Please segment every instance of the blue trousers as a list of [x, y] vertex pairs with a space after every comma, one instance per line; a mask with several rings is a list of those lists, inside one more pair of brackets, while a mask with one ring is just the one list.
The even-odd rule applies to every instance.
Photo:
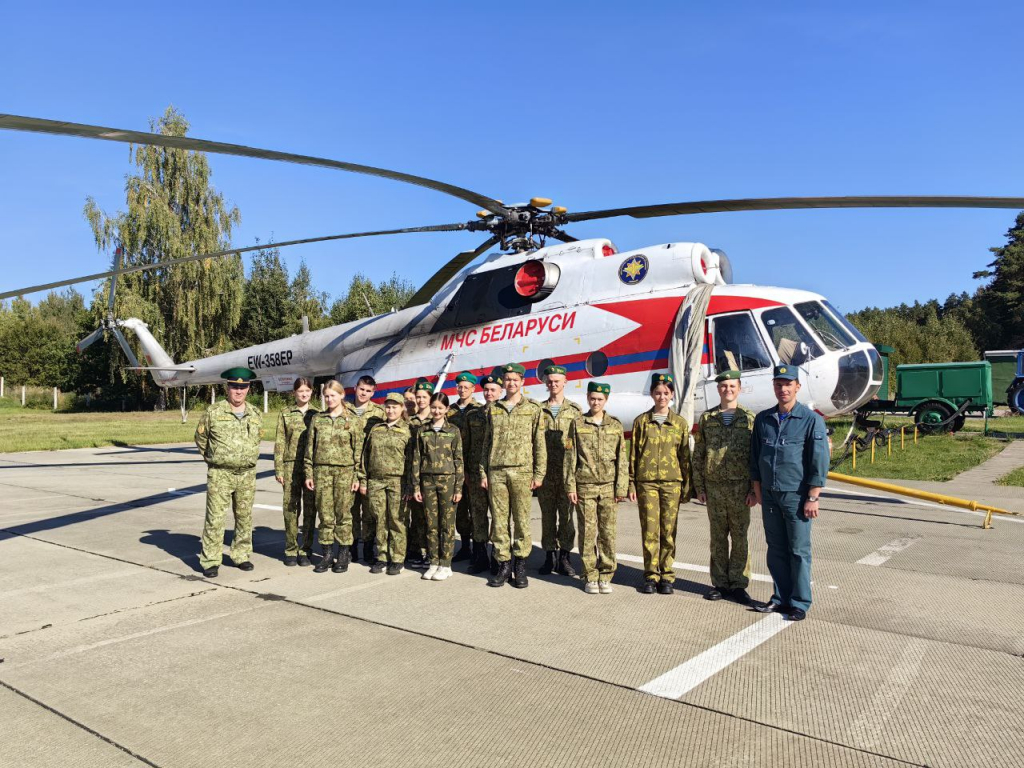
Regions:
[[785, 607], [799, 608], [807, 612], [811, 605], [811, 519], [804, 516], [802, 509], [806, 495], [796, 492], [778, 492], [765, 489], [762, 493], [762, 516], [767, 546], [767, 565], [774, 582], [774, 590], [771, 600]]

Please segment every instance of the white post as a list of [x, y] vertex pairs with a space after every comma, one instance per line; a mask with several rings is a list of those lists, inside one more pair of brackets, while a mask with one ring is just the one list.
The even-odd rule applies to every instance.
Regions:
[[3, 376], [0, 376], [0, 397], [1, 399], [4, 395], [4, 387], [5, 381]]
[[54, 411], [58, 410], [58, 401], [59, 391], [57, 387], [53, 387], [53, 409]]
[[210, 402], [212, 406], [215, 402], [215, 400], [216, 390], [214, 386], [211, 386], [211, 393]]
[[265, 414], [268, 413], [268, 391], [264, 388], [263, 395], [263, 411]]
[[21, 403], [22, 407], [24, 407], [26, 402], [26, 387], [23, 385], [21, 389]]

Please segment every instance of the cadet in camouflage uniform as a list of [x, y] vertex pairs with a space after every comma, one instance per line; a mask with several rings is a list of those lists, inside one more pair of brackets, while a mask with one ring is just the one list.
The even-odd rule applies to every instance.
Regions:
[[230, 552], [231, 560], [242, 571], [252, 571], [254, 566], [249, 559], [252, 552], [252, 509], [255, 493], [256, 467], [262, 435], [262, 415], [246, 402], [250, 381], [257, 377], [249, 368], [232, 368], [220, 374], [227, 387], [227, 400], [209, 406], [200, 420], [195, 435], [195, 442], [208, 467], [206, 509], [200, 563], [205, 577], [216, 577], [223, 557], [224, 512], [231, 503], [234, 518], [234, 535]]
[[466, 418], [467, 426], [466, 437], [467, 443], [464, 447], [465, 469], [468, 478], [467, 487], [469, 491], [472, 521], [473, 559], [469, 569], [470, 573], [482, 573], [490, 568], [487, 546], [490, 538], [490, 526], [488, 514], [489, 503], [488, 493], [482, 485], [483, 446], [487, 427], [487, 405], [500, 399], [503, 392], [502, 378], [487, 374], [479, 379], [485, 400], [484, 406], [473, 409]]
[[[316, 520], [315, 495], [304, 486], [304, 463], [307, 428], [318, 410], [308, 405], [313, 391], [309, 379], [299, 377], [293, 384], [295, 406], [282, 410], [278, 422], [274, 456], [275, 478], [283, 487], [283, 511], [285, 538], [285, 553], [284, 562], [286, 566], [309, 566]], [[301, 514], [301, 542], [299, 538], [300, 510]]]
[[[325, 385], [324, 394], [326, 412], [317, 414], [312, 421], [308, 431], [305, 461], [306, 487], [316, 492], [316, 502], [320, 517], [319, 539], [324, 555], [314, 570], [321, 574], [330, 568], [336, 573], [346, 572], [349, 564], [352, 539], [351, 514], [353, 494], [358, 489], [362, 479], [361, 459], [364, 437], [362, 422], [343, 407], [344, 388], [338, 381], [332, 380]], [[336, 542], [340, 548], [335, 562], [333, 549]]]
[[575, 537], [574, 512], [569, 502], [563, 481], [565, 442], [570, 424], [583, 413], [577, 404], [563, 396], [567, 372], [563, 366], [550, 365], [542, 373], [550, 396], [542, 405], [544, 414], [542, 419], [547, 453], [547, 468], [543, 484], [538, 492], [542, 521], [542, 545], [546, 553], [545, 561], [540, 570], [541, 574], [561, 573], [570, 577], [577, 576], [569, 560]]
[[654, 404], [653, 408], [635, 419], [632, 428], [629, 465], [630, 485], [628, 498], [638, 503], [642, 535], [644, 566], [644, 583], [639, 590], [643, 593], [673, 594], [675, 575], [673, 568], [679, 505], [690, 500], [690, 472], [689, 425], [685, 419], [672, 411], [669, 407], [675, 392], [673, 376], [659, 373], [652, 376], [650, 393]]
[[370, 426], [363, 449], [362, 460], [364, 483], [360, 490], [368, 499], [371, 513], [375, 517], [376, 545], [376, 561], [370, 569], [371, 573], [380, 573], [386, 569], [388, 575], [396, 575], [401, 572], [406, 553], [406, 497], [409, 491], [405, 486], [408, 475], [412, 448], [410, 431], [404, 420], [405, 407], [403, 395], [391, 392], [386, 398], [384, 406], [385, 418]]
[[[369, 512], [368, 501], [364, 493], [357, 492], [354, 497], [351, 515], [352, 519], [353, 543], [350, 549], [352, 561], [358, 560], [358, 542], [363, 541], [363, 561], [369, 565], [376, 561], [374, 555], [375, 523], [373, 515]], [[358, 379], [353, 391], [352, 401], [346, 401], [345, 405], [351, 413], [361, 420], [364, 428], [364, 436], [375, 423], [384, 419], [383, 407], [371, 401], [376, 389], [376, 383], [372, 376], [364, 375]]]
[[415, 441], [412, 463], [413, 488], [416, 500], [424, 504], [427, 532], [427, 547], [430, 566], [421, 578], [428, 580], [444, 581], [452, 575], [451, 565], [454, 548], [455, 520], [455, 506], [461, 499], [464, 480], [462, 443], [459, 429], [447, 421], [448, 396], [439, 392], [431, 396], [431, 421], [421, 427]]
[[[406, 567], [425, 570], [429, 568], [429, 561], [424, 552], [427, 542], [425, 511], [422, 503], [415, 500], [412, 495], [414, 491], [411, 472], [405, 481], [410, 495], [408, 502], [409, 519]], [[414, 415], [409, 419], [408, 423], [414, 444], [419, 430], [430, 421], [430, 398], [433, 393], [433, 385], [427, 379], [419, 379], [414, 386], [414, 394], [416, 410]]]
[[751, 602], [747, 589], [751, 570], [747, 535], [750, 522], [750, 508], [754, 503], [749, 466], [750, 446], [755, 414], [737, 403], [741, 387], [739, 371], [726, 371], [715, 378], [721, 403], [703, 414], [698, 422], [693, 455], [694, 492], [700, 502], [706, 502], [710, 526], [710, 572], [713, 589], [703, 596], [710, 601], [727, 597], [745, 606]]
[[569, 500], [576, 508], [578, 516], [579, 542], [586, 593], [591, 594], [613, 592], [611, 583], [615, 570], [616, 503], [626, 497], [628, 490], [628, 474], [626, 444], [621, 421], [604, 411], [610, 391], [610, 384], [591, 381], [588, 385], [589, 411], [572, 422], [565, 442], [564, 481]]
[[[498, 566], [496, 574], [487, 582], [489, 586], [500, 587], [512, 576], [512, 584], [518, 588], [527, 588], [526, 560], [532, 549], [530, 518], [533, 490], [541, 487], [547, 463], [543, 429], [541, 419], [543, 412], [540, 405], [526, 398], [521, 390], [526, 369], [518, 363], [509, 363], [502, 367], [506, 398], [486, 406], [486, 425], [480, 470], [482, 486], [488, 490], [492, 517], [491, 540]], [[515, 543], [510, 547], [512, 523], [515, 527]], [[514, 567], [510, 560], [513, 554], [515, 558]]]
[[[468, 418], [471, 413], [481, 407], [473, 398], [477, 377], [466, 370], [455, 377], [456, 387], [459, 399], [448, 409], [447, 420], [460, 431], [464, 456], [464, 466], [468, 467], [469, 429]], [[473, 549], [473, 532], [471, 492], [466, 482], [461, 489], [461, 499], [458, 504], [455, 521], [456, 530], [461, 539], [461, 545], [453, 560], [458, 561], [470, 559]]]

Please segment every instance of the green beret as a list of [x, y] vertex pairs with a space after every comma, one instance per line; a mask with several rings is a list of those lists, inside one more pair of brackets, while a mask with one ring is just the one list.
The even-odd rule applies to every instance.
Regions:
[[505, 373], [516, 373], [521, 376], [525, 376], [526, 371], [525, 367], [518, 363], [508, 363], [502, 367]]
[[741, 372], [737, 370], [728, 370], [716, 376], [715, 381], [717, 383], [728, 380], [737, 380], [741, 379]]
[[416, 382], [415, 386], [414, 391], [418, 392], [421, 391], [425, 391], [433, 393], [434, 387], [432, 383], [426, 380], [421, 379]]
[[799, 381], [799, 370], [797, 366], [787, 364], [783, 364], [774, 367], [773, 375], [773, 379], [781, 379]]
[[480, 377], [479, 382], [481, 386], [488, 384], [495, 384], [499, 386], [503, 386], [503, 380], [499, 377], [491, 374]]
[[478, 383], [477, 377], [469, 371], [465, 371], [457, 375], [455, 379], [456, 383], [464, 382], [468, 382], [475, 385]]
[[244, 367], [233, 367], [221, 373], [221, 378], [228, 383], [241, 384], [247, 384], [251, 381], [257, 378], [257, 374], [248, 368]]
[[651, 383], [652, 389], [655, 385], [662, 384], [667, 384], [671, 385], [674, 384], [674, 378], [671, 374], [661, 373], [657, 373], [652, 376]]
[[565, 367], [557, 365], [550, 365], [542, 372], [544, 376], [555, 374], [567, 375], [567, 370]]
[[392, 402], [403, 406], [404, 408], [405, 402], [404, 397], [401, 393], [393, 392], [387, 395], [385, 399], [385, 403]]
[[607, 396], [610, 395], [611, 388], [609, 384], [595, 381], [590, 381], [587, 389], [588, 393], [594, 392], [603, 394]]

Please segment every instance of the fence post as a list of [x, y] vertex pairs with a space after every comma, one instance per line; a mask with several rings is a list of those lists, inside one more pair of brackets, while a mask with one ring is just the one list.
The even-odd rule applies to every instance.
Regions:
[[891, 457], [892, 453], [892, 437], [891, 433], [887, 435], [887, 456]]
[[22, 407], [24, 407], [26, 402], [26, 387], [23, 385], [21, 388], [21, 403]]
[[53, 387], [53, 410], [56, 411], [58, 410], [58, 403], [59, 391], [57, 387]]
[[0, 397], [1, 399], [4, 395], [4, 389], [5, 381], [3, 376], [0, 376]]
[[901, 451], [906, 449], [905, 448], [905, 426], [901, 426]]
[[264, 414], [268, 413], [268, 391], [264, 388], [263, 395], [263, 410]]
[[871, 436], [870, 459], [870, 463], [873, 464], [875, 457], [875, 445], [876, 441], [874, 439], [874, 435]]
[[914, 444], [916, 445], [918, 442], [918, 428], [916, 424], [915, 423], [914, 432]]
[[215, 386], [211, 385], [210, 392], [210, 401], [211, 405], [215, 404], [215, 399], [216, 391]]

